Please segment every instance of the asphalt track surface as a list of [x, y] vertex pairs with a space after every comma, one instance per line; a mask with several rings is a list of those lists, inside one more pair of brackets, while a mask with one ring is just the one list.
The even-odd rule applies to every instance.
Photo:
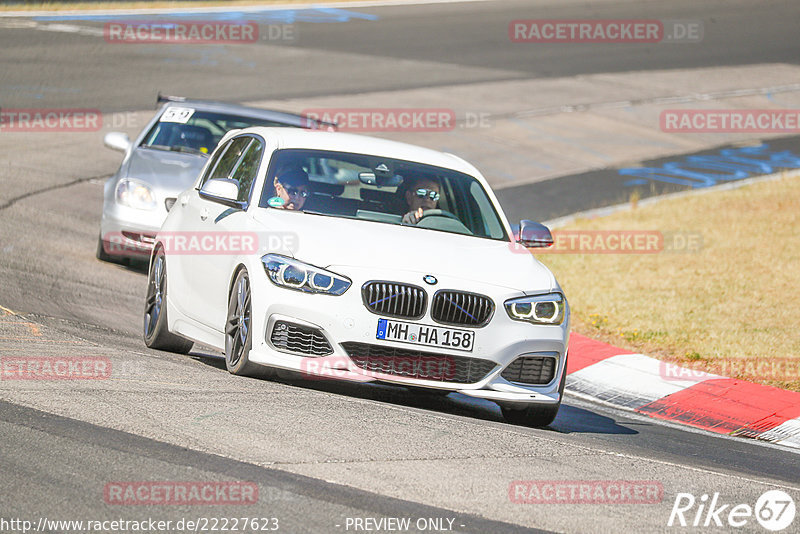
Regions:
[[[689, 0], [637, 2], [601, 0], [593, 3], [571, 0], [562, 2], [505, 1], [351, 9], [359, 15], [338, 23], [297, 22], [296, 42], [267, 41], [254, 45], [237, 45], [234, 53], [227, 54], [219, 47], [181, 50], [168, 46], [108, 46], [101, 40], [54, 32], [2, 31], [0, 41], [4, 107], [23, 107], [30, 104], [32, 95], [43, 105], [52, 102], [64, 106], [91, 103], [105, 111], [151, 108], [153, 87], [170, 94], [198, 94], [210, 99], [245, 101], [400, 89], [501, 80], [538, 78], [597, 73], [768, 63], [798, 63], [796, 33], [800, 11], [791, 0], [754, 3], [742, 0], [699, 2]], [[703, 46], [687, 48], [686, 44], [598, 44], [588, 47], [579, 43], [540, 44], [534, 48], [508, 42], [508, 22], [518, 19], [578, 19], [583, 18], [683, 20], [703, 20], [704, 24]], [[296, 19], [276, 16], [255, 20], [274, 25]], [[104, 21], [88, 21], [80, 23], [102, 29]], [[58, 17], [53, 22], [75, 22]], [[241, 19], [253, 21], [253, 16], [241, 15]], [[148, 16], [147, 20], [159, 20], [160, 16]]]
[[[751, 503], [767, 489], [781, 488], [800, 500], [798, 456], [787, 450], [680, 428], [571, 398], [548, 430], [506, 425], [496, 407], [451, 395], [445, 398], [424, 398], [397, 387], [230, 378], [219, 356], [198, 346], [189, 358], [144, 349], [139, 328], [145, 279], [142, 269], [100, 264], [94, 258], [103, 178], [113, 172], [118, 158], [95, 144], [75, 151], [75, 138], [48, 144], [53, 154], [37, 152], [34, 137], [18, 136], [2, 146], [21, 155], [1, 173], [4, 190], [0, 204], [0, 305], [21, 315], [4, 317], [2, 354], [55, 355], [103, 354], [130, 372], [119, 380], [93, 384], [3, 384], [0, 411], [2, 474], [0, 478], [0, 518], [88, 519], [277, 516], [286, 532], [343, 532], [346, 517], [453, 517], [456, 532], [573, 531], [664, 531], [676, 493], [720, 493], [727, 503]], [[232, 57], [212, 46], [196, 61], [173, 62], [180, 49], [108, 47], [96, 38], [69, 33], [0, 28], [0, 104], [4, 107], [100, 107], [104, 112], [151, 108], [154, 90], [238, 101], [309, 96], [605, 72], [798, 61], [797, 33], [800, 7], [789, 2], [618, 2], [582, 3], [480, 2], [426, 6], [359, 8], [355, 11], [378, 17], [335, 23], [299, 23], [300, 37], [295, 44], [239, 45]], [[514, 18], [619, 18], [704, 19], [706, 26], [704, 46], [689, 53], [680, 46], [541, 46], [536, 52], [507, 43], [507, 23]], [[259, 484], [261, 498], [257, 507], [114, 507], [102, 501], [103, 485], [120, 480], [249, 480]], [[664, 484], [664, 501], [656, 505], [521, 505], [508, 503], [507, 491], [511, 480], [657, 480]], [[576, 198], [568, 191], [583, 184], [584, 176], [536, 184], [549, 190], [546, 207], [554, 216], [613, 202], [602, 187]], [[529, 187], [506, 198], [542, 197]], [[742, 531], [764, 531], [753, 520]], [[41, 165], [50, 166], [50, 177], [41, 177]]]
[[[536, 214], [537, 220], [547, 221], [577, 213], [627, 203], [632, 190], [636, 190], [640, 198], [654, 197], [687, 191], [687, 187], [678, 183], [658, 183], [650, 182], [642, 186], [627, 186], [632, 177], [619, 174], [619, 169], [611, 168], [570, 175], [519, 186], [507, 187], [496, 192], [507, 216], [513, 221], [524, 218], [529, 214]], [[657, 158], [642, 162], [642, 167], [661, 168], [664, 164], [688, 157], [716, 155], [723, 150], [730, 149], [734, 145], [724, 145], [716, 148], [681, 155], [681, 158], [671, 157]], [[797, 135], [774, 139], [769, 142], [770, 150], [777, 152], [787, 150], [795, 154], [799, 143]], [[769, 173], [796, 168], [792, 167], [777, 167]]]

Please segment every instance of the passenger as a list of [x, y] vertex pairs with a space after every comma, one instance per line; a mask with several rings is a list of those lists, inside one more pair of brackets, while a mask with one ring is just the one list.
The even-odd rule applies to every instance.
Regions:
[[296, 167], [285, 168], [279, 169], [274, 178], [275, 196], [277, 198], [270, 199], [270, 206], [281, 209], [294, 210], [301, 210], [310, 194], [310, 182], [307, 174], [302, 168]]
[[405, 188], [405, 200], [410, 211], [405, 214], [402, 219], [402, 223], [409, 224], [417, 224], [422, 217], [425, 211], [437, 208], [441, 189], [439, 183], [435, 179], [422, 177], [412, 179]]

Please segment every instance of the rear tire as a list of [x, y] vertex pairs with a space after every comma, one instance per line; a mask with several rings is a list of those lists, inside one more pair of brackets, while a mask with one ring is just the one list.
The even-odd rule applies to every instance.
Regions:
[[249, 354], [252, 347], [252, 313], [251, 292], [248, 272], [243, 268], [238, 273], [229, 296], [227, 318], [225, 326], [225, 361], [227, 370], [233, 375], [254, 376], [258, 373], [258, 367], [249, 361]]
[[166, 299], [167, 283], [165, 256], [162, 249], [158, 249], [154, 255], [149, 271], [144, 316], [143, 333], [146, 346], [150, 348], [184, 354], [188, 354], [194, 344], [192, 342], [169, 332], [168, 327]]

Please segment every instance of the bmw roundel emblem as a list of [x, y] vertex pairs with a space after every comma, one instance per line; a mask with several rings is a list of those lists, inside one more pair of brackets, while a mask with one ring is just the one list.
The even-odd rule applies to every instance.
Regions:
[[424, 282], [425, 282], [430, 285], [435, 285], [438, 281], [436, 277], [432, 275], [427, 275], [423, 277]]

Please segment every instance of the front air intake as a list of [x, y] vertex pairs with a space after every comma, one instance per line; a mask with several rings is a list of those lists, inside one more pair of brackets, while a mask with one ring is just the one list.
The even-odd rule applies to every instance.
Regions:
[[278, 349], [290, 352], [313, 356], [325, 356], [333, 353], [333, 350], [325, 337], [319, 329], [305, 326], [286, 321], [275, 321], [270, 338], [270, 342]]
[[344, 342], [342, 346], [356, 366], [371, 373], [377, 373], [409, 378], [459, 384], [472, 384], [482, 380], [498, 366], [494, 362], [486, 359], [429, 352], [356, 342]]
[[529, 385], [545, 385], [550, 383], [554, 378], [557, 365], [557, 358], [553, 355], [538, 355], [534, 356], [526, 356], [520, 357], [515, 360], [501, 373], [501, 377], [511, 382]]

